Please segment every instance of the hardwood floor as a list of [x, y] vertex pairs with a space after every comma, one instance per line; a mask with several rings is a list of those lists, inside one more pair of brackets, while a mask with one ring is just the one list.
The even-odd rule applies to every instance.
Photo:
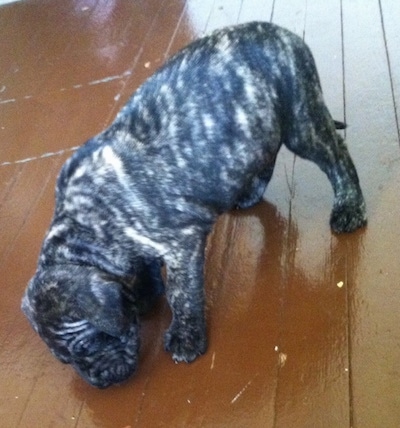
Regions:
[[[396, 0], [327, 0], [318, 3], [305, 0], [57, 0], [21, 1], [0, 6], [0, 238], [0, 427], [98, 427], [115, 428], [170, 427], [395, 428], [400, 426], [400, 376], [397, 364], [400, 359], [400, 197], [400, 140], [399, 117], [400, 93], [400, 2]], [[143, 321], [141, 357], [138, 373], [122, 386], [99, 391], [84, 383], [71, 368], [56, 361], [20, 312], [20, 298], [34, 271], [41, 242], [52, 215], [55, 178], [61, 166], [74, 148], [106, 127], [136, 87], [177, 50], [195, 38], [218, 27], [257, 19], [275, 22], [303, 36], [311, 48], [318, 67], [327, 104], [335, 118], [347, 121], [346, 140], [360, 176], [368, 207], [369, 227], [349, 235], [332, 235], [328, 223], [332, 200], [329, 182], [317, 167], [281, 150], [274, 176], [261, 204], [249, 210], [222, 215], [208, 242], [206, 273], [207, 308], [210, 344], [208, 353], [191, 365], [174, 364], [162, 346], [162, 336], [171, 316], [164, 301]]]

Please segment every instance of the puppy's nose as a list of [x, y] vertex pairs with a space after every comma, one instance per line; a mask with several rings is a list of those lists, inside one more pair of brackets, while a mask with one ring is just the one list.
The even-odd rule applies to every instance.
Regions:
[[120, 384], [127, 380], [131, 376], [135, 370], [135, 367], [131, 367], [125, 364], [123, 364], [104, 370], [96, 376], [91, 376], [90, 378], [86, 378], [91, 385], [96, 387], [102, 389], [106, 388], [110, 386]]

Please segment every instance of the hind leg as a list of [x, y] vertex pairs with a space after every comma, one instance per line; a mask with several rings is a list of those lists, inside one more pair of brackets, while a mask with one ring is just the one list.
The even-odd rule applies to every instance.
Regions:
[[365, 203], [359, 183], [357, 172], [343, 140], [340, 136], [337, 135], [338, 157], [333, 166], [329, 165], [329, 177], [333, 187], [335, 196], [333, 208], [330, 221], [331, 227], [335, 232], [350, 232], [366, 225], [367, 221]]
[[326, 173], [334, 191], [334, 203], [330, 221], [331, 229], [337, 233], [346, 232], [351, 232], [367, 224], [365, 204], [356, 170], [343, 139], [336, 132], [334, 122], [324, 105], [320, 105], [318, 109], [312, 109], [319, 116], [312, 120], [312, 115], [306, 115], [305, 120], [299, 121], [298, 128], [285, 143], [293, 152], [303, 158], [313, 161]]

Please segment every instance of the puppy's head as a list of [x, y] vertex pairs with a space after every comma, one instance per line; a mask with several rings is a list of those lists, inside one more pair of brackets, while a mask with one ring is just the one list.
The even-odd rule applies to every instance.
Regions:
[[55, 356], [63, 363], [71, 364], [84, 379], [95, 387], [103, 388], [124, 381], [136, 370], [139, 346], [138, 327], [133, 300], [125, 286], [91, 267], [72, 265], [56, 265], [45, 268], [40, 268], [30, 282], [22, 301], [22, 309], [34, 329], [45, 342]]

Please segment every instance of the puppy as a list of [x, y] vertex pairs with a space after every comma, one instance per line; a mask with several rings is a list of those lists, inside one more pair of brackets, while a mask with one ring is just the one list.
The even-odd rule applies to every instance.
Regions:
[[355, 168], [344, 143], [334, 128], [344, 126], [333, 121], [324, 103], [315, 64], [309, 49], [299, 37], [273, 24], [253, 22], [220, 30], [189, 45], [174, 56], [136, 91], [108, 129], [86, 143], [63, 166], [57, 182], [55, 214], [42, 247], [36, 274], [29, 284], [21, 306], [33, 327], [60, 361], [71, 364], [92, 386], [103, 387], [124, 381], [134, 372], [137, 364], [139, 344], [137, 315], [141, 306], [149, 306], [164, 290], [159, 266], [166, 265], [166, 295], [173, 314], [172, 322], [165, 336], [165, 347], [175, 361], [190, 362], [206, 351], [207, 345], [204, 311], [203, 270], [206, 239], [218, 215], [235, 207], [246, 208], [260, 201], [271, 178], [277, 154], [282, 143], [299, 156], [315, 162], [328, 177], [335, 193], [330, 223], [334, 232], [350, 232], [366, 224], [365, 204]]

